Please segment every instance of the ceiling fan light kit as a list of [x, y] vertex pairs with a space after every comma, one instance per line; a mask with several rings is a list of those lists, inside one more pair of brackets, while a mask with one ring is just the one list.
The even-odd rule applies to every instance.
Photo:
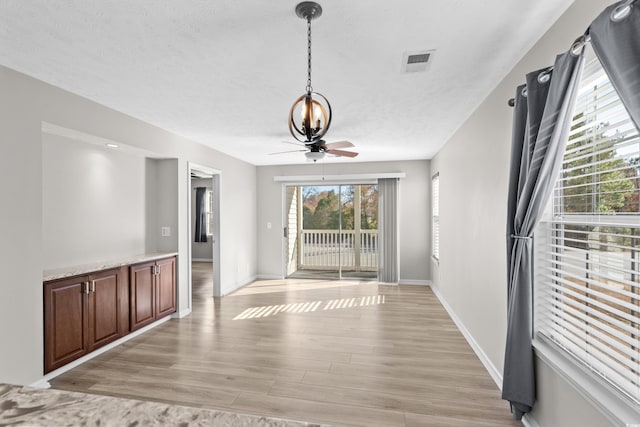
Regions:
[[315, 162], [324, 158], [326, 152], [322, 151], [309, 151], [305, 153], [305, 155], [308, 160], [312, 160]]
[[321, 94], [313, 91], [311, 80], [311, 21], [322, 15], [322, 8], [318, 3], [311, 1], [305, 1], [298, 4], [295, 9], [296, 15], [307, 22], [307, 84], [305, 88], [305, 93], [294, 102], [290, 110], [288, 124], [291, 135], [305, 146], [309, 151], [305, 153], [306, 157], [314, 162], [323, 158], [328, 153], [336, 156], [355, 157], [357, 153], [334, 149], [338, 148], [353, 147], [352, 143], [345, 141], [327, 144], [323, 139], [330, 127], [332, 119], [332, 108], [327, 98]]

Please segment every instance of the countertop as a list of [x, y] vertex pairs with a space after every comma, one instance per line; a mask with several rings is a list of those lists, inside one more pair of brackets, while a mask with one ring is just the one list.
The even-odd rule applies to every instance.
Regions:
[[183, 425], [192, 427], [207, 426], [229, 426], [288, 427], [319, 426], [319, 425], [260, 416], [240, 414], [209, 409], [197, 408], [160, 403], [49, 389], [41, 389], [0, 384], [0, 425], [49, 426], [175, 426]]
[[43, 282], [70, 277], [127, 265], [140, 263], [169, 257], [178, 255], [176, 251], [172, 253], [158, 253], [144, 254], [120, 258], [85, 264], [46, 270], [43, 271]]

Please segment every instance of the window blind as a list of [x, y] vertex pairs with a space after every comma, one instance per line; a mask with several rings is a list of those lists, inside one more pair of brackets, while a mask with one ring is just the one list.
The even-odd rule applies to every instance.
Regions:
[[435, 174], [432, 178], [432, 254], [435, 259], [439, 260], [440, 257], [439, 252], [440, 235], [439, 216], [439, 174]]
[[557, 183], [547, 217], [536, 232], [536, 294], [535, 327], [537, 332], [557, 344], [579, 362], [634, 400], [640, 403], [640, 198], [640, 137], [598, 60], [594, 60], [585, 66], [561, 173]]
[[214, 220], [213, 215], [214, 210], [213, 209], [213, 190], [207, 190], [205, 204], [206, 208], [206, 212], [207, 222], [206, 221], [207, 235], [212, 237], [214, 228], [213, 221]]

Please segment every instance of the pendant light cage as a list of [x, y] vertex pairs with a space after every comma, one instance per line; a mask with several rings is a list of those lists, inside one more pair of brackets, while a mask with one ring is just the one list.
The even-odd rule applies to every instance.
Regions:
[[319, 93], [313, 91], [311, 83], [311, 21], [322, 15], [322, 7], [317, 3], [308, 1], [299, 3], [296, 7], [296, 15], [307, 21], [307, 85], [305, 89], [305, 93], [296, 100], [290, 109], [289, 118], [289, 129], [292, 136], [297, 140], [306, 144], [312, 144], [322, 139], [329, 129], [332, 118], [332, 111], [331, 106], [326, 97]]

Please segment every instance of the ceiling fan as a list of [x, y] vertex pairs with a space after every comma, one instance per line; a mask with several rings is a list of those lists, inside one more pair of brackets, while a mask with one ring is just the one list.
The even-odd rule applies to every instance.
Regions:
[[332, 118], [332, 110], [329, 101], [321, 94], [313, 91], [311, 84], [311, 21], [321, 16], [322, 8], [318, 3], [311, 1], [304, 1], [295, 6], [296, 15], [307, 22], [307, 83], [304, 94], [295, 101], [290, 110], [289, 117], [289, 128], [291, 135], [300, 143], [287, 142], [305, 149], [286, 151], [282, 153], [304, 151], [307, 159], [315, 161], [324, 158], [325, 154], [344, 157], [356, 157], [358, 153], [341, 149], [355, 146], [350, 141], [342, 141], [327, 143], [323, 138], [329, 129]]
[[348, 141], [340, 141], [328, 143], [321, 139], [313, 142], [298, 143], [283, 141], [285, 143], [292, 144], [301, 147], [305, 147], [302, 149], [285, 151], [281, 152], [271, 153], [272, 155], [277, 154], [281, 154], [295, 152], [305, 152], [306, 158], [315, 162], [324, 158], [325, 154], [342, 157], [348, 157], [352, 158], [358, 156], [357, 152], [342, 150], [344, 148], [354, 147], [354, 144]]

